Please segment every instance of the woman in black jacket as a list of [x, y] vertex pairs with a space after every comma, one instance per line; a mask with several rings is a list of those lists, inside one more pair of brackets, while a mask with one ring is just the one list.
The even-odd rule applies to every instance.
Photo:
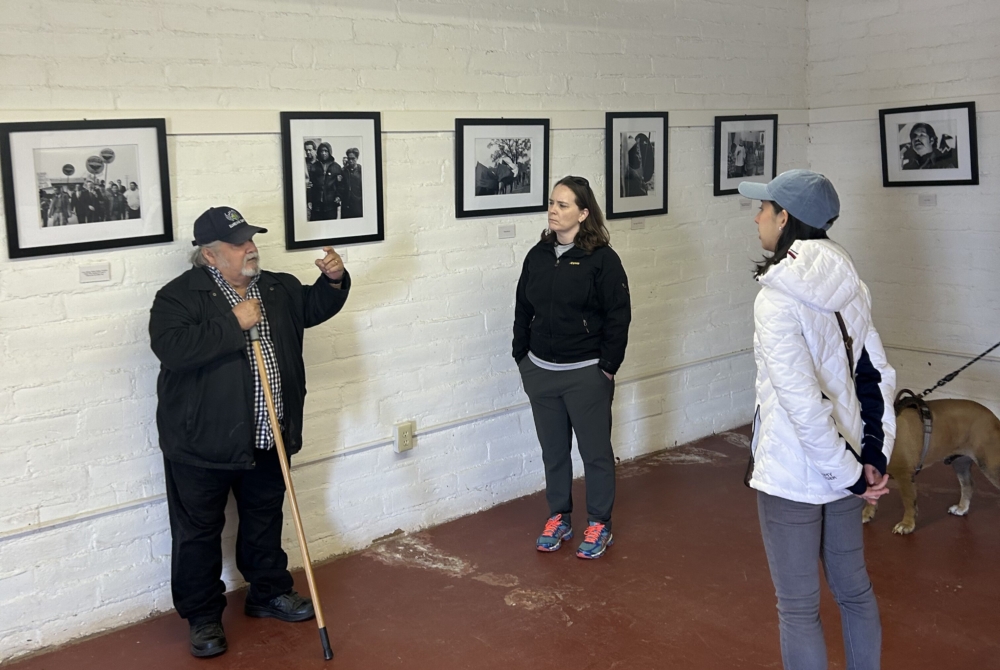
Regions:
[[539, 551], [555, 551], [573, 535], [570, 515], [572, 474], [571, 445], [574, 431], [584, 466], [589, 524], [576, 556], [598, 559], [612, 542], [611, 515], [615, 493], [615, 467], [611, 436], [611, 406], [614, 390], [614, 376], [624, 358], [631, 315], [628, 281], [618, 255], [609, 246], [610, 238], [599, 206], [586, 178], [568, 176], [556, 183], [549, 200], [548, 227], [525, 258], [517, 288], [512, 348], [531, 406], [545, 466], [549, 518], [535, 545]]

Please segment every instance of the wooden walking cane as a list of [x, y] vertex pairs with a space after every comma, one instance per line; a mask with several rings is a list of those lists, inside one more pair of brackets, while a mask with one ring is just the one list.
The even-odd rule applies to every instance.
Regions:
[[316, 586], [305, 536], [290, 473], [290, 469], [282, 438], [262, 351], [258, 329], [255, 325], [248, 329], [265, 397], [270, 422], [292, 513], [308, 585], [314, 608], [325, 660], [330, 660], [334, 657], [325, 624], [319, 596]]

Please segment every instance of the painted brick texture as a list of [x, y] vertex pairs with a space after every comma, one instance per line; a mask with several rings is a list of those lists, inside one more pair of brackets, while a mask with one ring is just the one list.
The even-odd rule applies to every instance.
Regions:
[[598, 1], [541, 3], [513, 0], [507, 4], [389, 1], [357, 3], [244, 2], [221, 0], [205, 3], [155, 1], [144, 3], [67, 0], [0, 1], [0, 55], [7, 65], [0, 76], [3, 109], [237, 109], [350, 108], [355, 104], [383, 110], [418, 109], [619, 109], [642, 108], [684, 109], [805, 108], [805, 0], [758, 0], [707, 5], [696, 0], [630, 2], [619, 9]]
[[[1000, 300], [995, 289], [1000, 283], [1000, 234], [996, 214], [1000, 209], [1000, 188], [995, 177], [1000, 171], [1000, 112], [995, 105], [1000, 86], [996, 62], [1000, 52], [1000, 4], [971, 0], [925, 2], [809, 1], [809, 103], [813, 109], [857, 104], [833, 120], [810, 124], [809, 165], [833, 178], [842, 199], [842, 216], [833, 229], [833, 237], [847, 246], [873, 293], [875, 320], [887, 345], [970, 355], [944, 356], [889, 348], [890, 361], [898, 368], [900, 386], [922, 390], [1000, 340]], [[976, 100], [980, 185], [883, 188], [877, 109], [955, 101]], [[995, 391], [1000, 379], [997, 352], [991, 359], [977, 364], [934, 397], [966, 397], [980, 401], [1000, 413], [1000, 402]], [[936, 195], [936, 207], [920, 207], [918, 195]], [[933, 29], [927, 30], [927, 16], [935, 17]]]
[[[384, 0], [337, 4], [219, 0], [199, 4], [0, 0], [0, 113], [135, 110], [137, 116], [170, 116], [172, 110], [232, 111], [326, 109], [539, 111], [629, 109], [803, 109], [806, 105], [806, 3], [802, 0], [755, 0], [706, 8], [699, 2], [572, 3], [513, 0], [505, 5]], [[175, 244], [0, 263], [0, 608], [20, 613], [0, 623], [0, 656], [19, 655], [170, 609], [168, 528], [154, 416], [157, 362], [148, 348], [147, 311], [157, 289], [186, 268], [193, 219], [206, 208], [226, 202], [272, 232], [259, 241], [265, 266], [311, 281], [313, 252], [284, 251], [279, 136], [275, 132], [169, 136]], [[453, 213], [453, 134], [447, 132], [398, 132], [384, 135], [386, 242], [346, 249], [356, 286], [343, 314], [307, 334], [306, 449], [297, 460], [296, 485], [316, 560], [365, 546], [380, 535], [434, 525], [540, 489], [544, 479], [533, 424], [509, 351], [514, 289], [522, 258], [546, 223], [543, 215], [457, 221]], [[746, 423], [752, 408], [753, 363], [750, 355], [751, 261], [759, 252], [751, 215], [732, 198], [712, 198], [711, 127], [675, 127], [669, 135], [670, 215], [647, 218], [645, 230], [631, 231], [628, 219], [610, 223], [612, 239], [631, 278], [634, 306], [632, 336], [615, 401], [615, 452], [625, 459]], [[567, 130], [553, 126], [551, 175], [585, 174], [603, 194], [603, 129]], [[780, 129], [781, 168], [805, 164], [809, 139], [807, 126], [788, 124]], [[386, 441], [395, 422], [417, 420], [416, 449], [396, 456]], [[76, 276], [80, 263], [110, 262], [112, 282], [80, 285]], [[228, 526], [226, 583], [242, 583], [229, 553], [235, 528]], [[516, 223], [516, 239], [498, 240], [497, 224]], [[294, 565], [298, 560], [290, 525], [285, 540]]]

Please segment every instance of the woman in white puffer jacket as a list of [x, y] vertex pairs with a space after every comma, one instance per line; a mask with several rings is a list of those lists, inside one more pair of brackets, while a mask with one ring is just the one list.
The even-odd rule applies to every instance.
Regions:
[[789, 670], [826, 670], [826, 650], [819, 615], [819, 562], [841, 611], [848, 670], [868, 670], [880, 667], [881, 631], [878, 608], [864, 561], [861, 513], [865, 500], [874, 501], [888, 492], [886, 468], [895, 435], [894, 392], [896, 378], [871, 319], [871, 297], [846, 250], [827, 238], [826, 231], [839, 215], [839, 197], [825, 176], [806, 170], [790, 170], [766, 184], [742, 182], [738, 192], [762, 203], [756, 221], [762, 248], [773, 254], [757, 266], [756, 279], [762, 286], [754, 305], [757, 404], [748, 485], [758, 491], [758, 512], [769, 566], [777, 595], [783, 664]]

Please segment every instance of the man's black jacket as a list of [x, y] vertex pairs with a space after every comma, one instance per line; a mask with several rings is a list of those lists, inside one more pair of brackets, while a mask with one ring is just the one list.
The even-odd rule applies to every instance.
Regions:
[[517, 287], [513, 333], [513, 357], [519, 363], [529, 350], [541, 359], [555, 363], [572, 363], [597, 358], [599, 367], [614, 375], [624, 359], [631, 316], [630, 296], [627, 277], [619, 257], [610, 246], [600, 247], [589, 254], [575, 245], [557, 259], [553, 243], [539, 242], [526, 255]]
[[[164, 286], [156, 295], [151, 311], [149, 329], [152, 350], [162, 363], [157, 385], [158, 400], [157, 417], [160, 447], [169, 460], [207, 468], [246, 469], [253, 467], [255, 446], [254, 385], [245, 336], [224, 294], [205, 268], [193, 268]], [[345, 272], [341, 289], [334, 289], [323, 275], [311, 286], [303, 286], [293, 275], [261, 271], [258, 284], [279, 367], [284, 411], [282, 436], [289, 456], [302, 448], [303, 409], [306, 390], [302, 354], [304, 329], [324, 322], [338, 312], [345, 303], [351, 283], [349, 275]]]

